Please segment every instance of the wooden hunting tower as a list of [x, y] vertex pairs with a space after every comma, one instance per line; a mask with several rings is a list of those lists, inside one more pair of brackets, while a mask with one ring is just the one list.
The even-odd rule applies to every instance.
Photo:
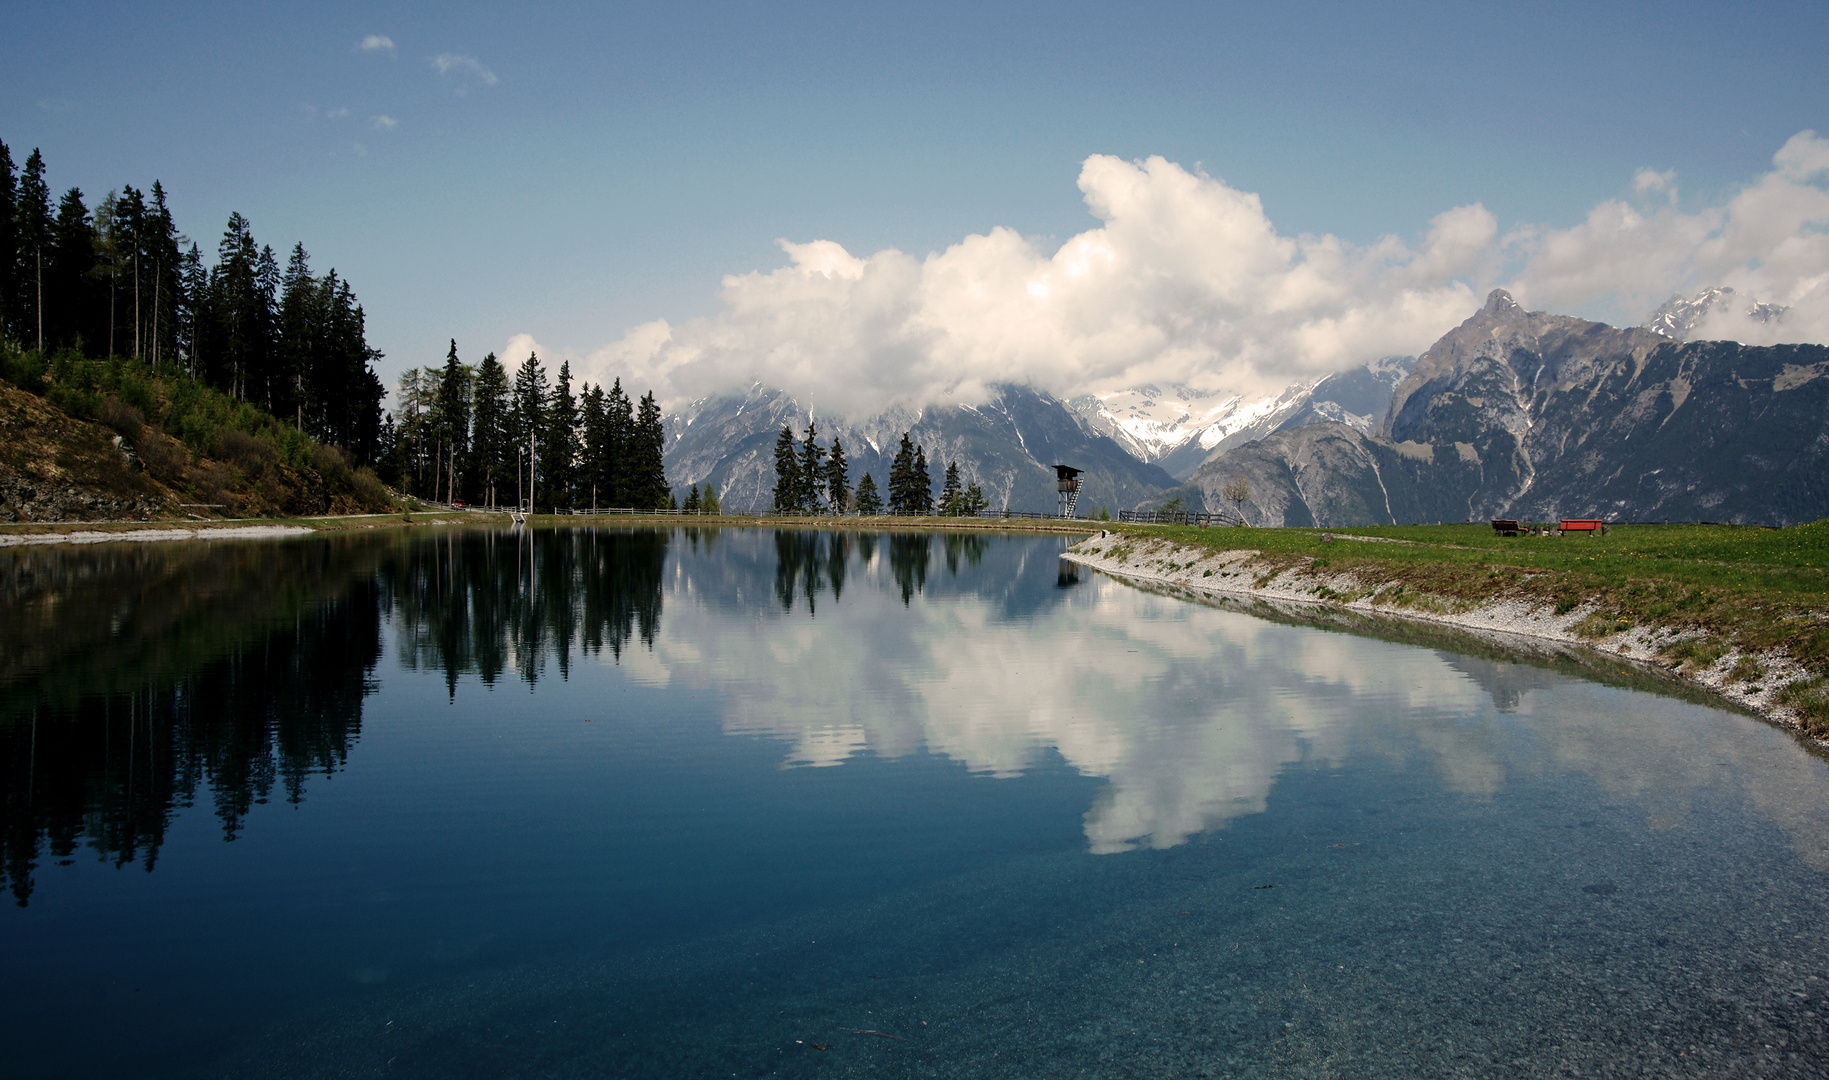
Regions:
[[1081, 485], [1080, 476], [1084, 470], [1061, 464], [1056, 464], [1059, 516], [1070, 519], [1074, 516]]

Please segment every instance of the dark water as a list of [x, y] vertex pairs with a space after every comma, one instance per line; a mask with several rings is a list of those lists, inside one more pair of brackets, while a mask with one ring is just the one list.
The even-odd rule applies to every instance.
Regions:
[[1808, 1076], [1829, 1074], [1829, 773], [1786, 735], [1742, 716], [1547, 670], [1258, 620], [1136, 590], [1059, 563], [1060, 538], [744, 531], [604, 531], [473, 533], [0, 551], [0, 861], [11, 902], [0, 909], [0, 1072], [8, 1076], [653, 1076]]

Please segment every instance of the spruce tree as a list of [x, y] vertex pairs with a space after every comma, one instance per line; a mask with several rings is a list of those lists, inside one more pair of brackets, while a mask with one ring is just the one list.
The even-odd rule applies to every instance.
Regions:
[[519, 470], [515, 490], [531, 500], [533, 494], [529, 487], [529, 476], [537, 484], [547, 453], [540, 444], [547, 394], [546, 376], [535, 353], [531, 353], [517, 370], [512, 391], [511, 424]]
[[472, 396], [471, 467], [467, 487], [488, 505], [500, 505], [501, 499], [512, 486], [510, 472], [513, 466], [514, 448], [509, 437], [508, 416], [511, 406], [506, 372], [493, 353], [488, 353], [477, 369]]
[[910, 483], [912, 498], [911, 513], [922, 516], [931, 515], [934, 508], [932, 488], [923, 446], [917, 446]]
[[578, 414], [577, 403], [572, 391], [569, 361], [562, 361], [557, 377], [550, 392], [545, 413], [542, 443], [546, 448], [542, 455], [544, 476], [540, 483], [542, 490], [546, 492], [546, 501], [556, 508], [568, 509], [575, 506], [577, 461], [580, 455]]
[[618, 377], [606, 397], [602, 452], [605, 471], [603, 505], [617, 507], [637, 507], [632, 467], [631, 446], [635, 424], [632, 403], [621, 387]]
[[823, 499], [821, 490], [824, 477], [823, 460], [826, 452], [816, 443], [816, 424], [809, 418], [802, 450], [798, 477], [797, 500], [799, 506], [805, 513], [816, 514], [821, 512]]
[[604, 403], [604, 394], [600, 385], [585, 384], [579, 400], [580, 457], [577, 478], [578, 503], [595, 509], [602, 504], [600, 500], [604, 494], [605, 464], [604, 460], [606, 419]]
[[974, 482], [966, 490], [961, 498], [961, 513], [967, 516], [975, 516], [988, 508], [988, 501], [982, 491], [979, 483]]
[[855, 496], [857, 513], [864, 516], [875, 516], [882, 513], [883, 507], [876, 483], [870, 473], [865, 473], [858, 483]]
[[19, 339], [41, 350], [46, 347], [44, 315], [44, 272], [52, 251], [53, 220], [41, 153], [36, 147], [28, 157], [21, 171], [15, 208], [17, 265], [17, 294], [15, 332]]
[[822, 480], [826, 496], [835, 514], [844, 514], [850, 495], [848, 476], [848, 467], [841, 441], [835, 434], [828, 455]]
[[782, 514], [791, 514], [799, 510], [798, 494], [800, 487], [800, 468], [795, 439], [790, 426], [785, 424], [778, 436], [775, 448], [775, 469], [777, 476], [773, 499], [773, 511]]
[[635, 507], [644, 509], [675, 505], [665, 476], [664, 457], [664, 419], [651, 390], [640, 401], [630, 442], [630, 456], [634, 485]]
[[306, 391], [311, 373], [319, 361], [320, 329], [323, 319], [320, 293], [310, 272], [308, 254], [300, 242], [295, 245], [282, 280], [279, 305], [274, 377], [278, 390], [274, 408], [277, 415], [290, 417], [301, 430], [305, 427]]
[[255, 401], [270, 412], [274, 410], [274, 389], [279, 377], [275, 365], [278, 292], [281, 276], [273, 249], [263, 244], [255, 263], [253, 317], [255, 321], [254, 334], [255, 352], [251, 360], [249, 400]]
[[915, 451], [909, 433], [905, 431], [902, 437], [889, 474], [888, 493], [888, 508], [891, 515], [904, 516], [915, 514], [918, 503], [914, 485], [914, 469]]
[[180, 353], [178, 347], [184, 293], [181, 275], [183, 257], [179, 247], [180, 236], [172, 219], [162, 184], [156, 179], [152, 186], [147, 221], [147, 245], [142, 257], [151, 259], [150, 347], [148, 357], [155, 367], [178, 360]]
[[16, 322], [18, 298], [19, 256], [16, 214], [17, 181], [10, 149], [0, 141], [0, 338], [23, 339]]
[[461, 362], [452, 338], [436, 394], [434, 423], [439, 456], [438, 467], [433, 470], [434, 476], [443, 476], [445, 502], [459, 501], [460, 493], [457, 489], [459, 478], [468, 472], [471, 434], [471, 370]]
[[52, 227], [52, 245], [46, 256], [44, 279], [45, 340], [54, 347], [73, 346], [85, 342], [92, 348], [105, 343], [105, 326], [92, 321], [90, 295], [94, 285], [93, 272], [96, 262], [96, 238], [93, 224], [80, 189], [72, 187], [62, 196]]
[[182, 305], [183, 314], [178, 328], [181, 356], [186, 372], [193, 378], [202, 379], [206, 331], [203, 326], [208, 300], [208, 275], [203, 265], [198, 245], [194, 241], [183, 257], [180, 276], [183, 300]]
[[940, 512], [947, 516], [958, 516], [961, 512], [960, 502], [962, 494], [959, 472], [956, 461], [949, 462], [944, 478], [940, 501]]
[[689, 513], [698, 513], [700, 509], [700, 497], [697, 485], [695, 484], [690, 487], [681, 509]]
[[707, 514], [716, 515], [720, 513], [721, 509], [715, 489], [711, 483], [706, 482], [700, 496], [701, 511]]

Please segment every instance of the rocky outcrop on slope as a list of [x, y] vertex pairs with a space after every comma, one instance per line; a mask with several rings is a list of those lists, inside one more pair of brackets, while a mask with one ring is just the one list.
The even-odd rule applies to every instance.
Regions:
[[1336, 423], [1284, 430], [1209, 462], [1194, 475], [1186, 494], [1218, 508], [1224, 486], [1242, 478], [1253, 490], [1246, 514], [1254, 523], [1340, 525], [1513, 517], [1538, 520], [1594, 516], [1618, 520], [1711, 520], [1787, 524], [1829, 517], [1829, 347], [1810, 345], [1755, 347], [1716, 341], [1679, 343], [1645, 328], [1622, 329], [1571, 317], [1524, 311], [1503, 291], [1494, 291], [1484, 308], [1431, 347], [1396, 391], [1384, 420], [1373, 435]]

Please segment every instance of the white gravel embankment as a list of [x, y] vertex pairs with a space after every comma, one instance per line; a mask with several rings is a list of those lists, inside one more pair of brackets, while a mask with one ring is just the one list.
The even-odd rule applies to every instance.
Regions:
[[300, 526], [268, 526], [257, 525], [190, 528], [161, 528], [114, 531], [77, 531], [62, 533], [16, 534], [0, 534], [0, 547], [57, 544], [89, 544], [109, 542], [138, 542], [240, 539], [265, 539], [310, 534], [313, 530]]
[[[1779, 692], [1791, 682], [1809, 678], [1809, 672], [1786, 653], [1774, 652], [1753, 656], [1767, 674], [1757, 680], [1735, 681], [1729, 676], [1743, 655], [1731, 651], [1711, 665], [1682, 669], [1657, 654], [1683, 635], [1667, 628], [1642, 624], [1600, 639], [1581, 638], [1572, 629], [1598, 609], [1587, 603], [1559, 615], [1548, 605], [1504, 597], [1463, 610], [1454, 601], [1408, 593], [1402, 606], [1389, 601], [1383, 590], [1397, 583], [1368, 580], [1349, 572], [1314, 568], [1305, 562], [1273, 574], [1274, 566], [1255, 550], [1217, 551], [1144, 536], [1101, 532], [1064, 551], [1064, 558], [1122, 578], [1167, 584], [1199, 594], [1253, 599], [1279, 605], [1304, 605], [1456, 627], [1481, 636], [1516, 635], [1536, 641], [1603, 654], [1659, 672], [1674, 681], [1696, 686], [1786, 727], [1797, 727], [1793, 710], [1776, 702]], [[1359, 595], [1357, 599], [1323, 595], [1322, 590], [1335, 594]], [[1338, 536], [1335, 541], [1370, 539]]]

